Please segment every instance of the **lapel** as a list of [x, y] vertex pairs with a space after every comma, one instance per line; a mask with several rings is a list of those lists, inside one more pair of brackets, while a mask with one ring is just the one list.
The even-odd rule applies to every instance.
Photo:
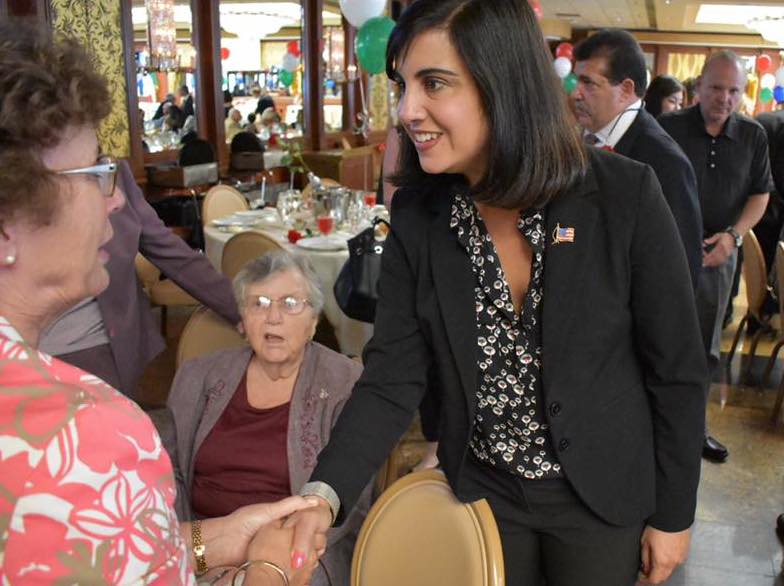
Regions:
[[[591, 166], [598, 153], [590, 153], [588, 170], [585, 178], [568, 193], [556, 198], [548, 204], [546, 211], [547, 239], [546, 245], [542, 323], [543, 377], [545, 391], [550, 385], [550, 380], [559, 374], [559, 369], [548, 367], [567, 363], [569, 351], [570, 330], [580, 317], [574, 315], [576, 304], [588, 284], [586, 270], [590, 256], [597, 253], [592, 244], [600, 215], [591, 194], [597, 190], [595, 177]], [[574, 242], [553, 243], [556, 226], [574, 228]]]
[[435, 289], [452, 355], [467, 401], [469, 415], [473, 418], [477, 376], [477, 331], [475, 309], [475, 283], [473, 271], [467, 254], [458, 241], [456, 235], [450, 227], [452, 195], [445, 193], [433, 198], [431, 208], [434, 213], [430, 226], [429, 251]]
[[643, 132], [646, 126], [648, 121], [646, 117], [652, 118], [648, 112], [643, 108], [637, 114], [635, 119], [615, 146], [614, 151], [628, 157], [633, 150], [637, 140]]
[[191, 452], [187, 478], [188, 486], [191, 486], [193, 475], [193, 468], [196, 455], [205, 438], [214, 427], [230, 401], [242, 377], [246, 372], [252, 351], [250, 347], [246, 347], [231, 354], [225, 362], [210, 370], [205, 377], [203, 385], [205, 398], [204, 411], [197, 427]]

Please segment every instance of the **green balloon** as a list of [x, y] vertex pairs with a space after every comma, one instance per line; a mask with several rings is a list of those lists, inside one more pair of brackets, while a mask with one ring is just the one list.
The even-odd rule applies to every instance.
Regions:
[[760, 93], [760, 101], [763, 103], [768, 103], [773, 100], [774, 96], [773, 90], [769, 88], [763, 88]]
[[289, 71], [285, 70], [280, 70], [278, 78], [281, 84], [285, 87], [289, 87], [293, 82], [293, 73]]
[[377, 74], [385, 71], [386, 61], [386, 51], [388, 40], [395, 23], [390, 18], [381, 16], [369, 19], [360, 27], [355, 40], [355, 49], [359, 62], [366, 71], [371, 74]]
[[563, 80], [563, 86], [568, 95], [575, 89], [577, 83], [577, 76], [573, 73], [569, 73]]

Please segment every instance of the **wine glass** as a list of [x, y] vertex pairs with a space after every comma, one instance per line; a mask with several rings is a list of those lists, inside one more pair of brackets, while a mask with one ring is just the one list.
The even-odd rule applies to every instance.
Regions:
[[317, 226], [319, 231], [322, 235], [326, 237], [331, 233], [334, 228], [335, 221], [334, 216], [330, 213], [326, 213], [318, 216], [317, 219]]

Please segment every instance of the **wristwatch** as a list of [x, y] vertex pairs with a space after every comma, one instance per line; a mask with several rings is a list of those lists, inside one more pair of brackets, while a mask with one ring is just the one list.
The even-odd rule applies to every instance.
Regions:
[[734, 244], [735, 248], [739, 248], [742, 246], [743, 238], [736, 230], [732, 225], [725, 228], [724, 232], [728, 233], [732, 236], [734, 240]]

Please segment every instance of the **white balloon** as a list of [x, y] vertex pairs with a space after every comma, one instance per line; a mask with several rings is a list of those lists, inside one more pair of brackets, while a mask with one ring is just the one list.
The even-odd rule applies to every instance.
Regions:
[[773, 74], [769, 73], [765, 73], [760, 80], [760, 88], [766, 88], [773, 89], [776, 84], [776, 78]]
[[775, 73], [775, 75], [776, 85], [780, 86], [784, 86], [784, 66], [778, 69]]
[[368, 20], [375, 17], [381, 16], [386, 5], [386, 0], [340, 0], [340, 7], [342, 12], [345, 17], [354, 27], [359, 28]]
[[281, 67], [285, 70], [290, 72], [294, 72], [296, 70], [299, 63], [299, 59], [294, 55], [290, 53], [286, 53], [283, 58]]
[[559, 78], [563, 79], [570, 73], [572, 66], [571, 61], [566, 57], [559, 57], [554, 60], [553, 64], [555, 71]]

